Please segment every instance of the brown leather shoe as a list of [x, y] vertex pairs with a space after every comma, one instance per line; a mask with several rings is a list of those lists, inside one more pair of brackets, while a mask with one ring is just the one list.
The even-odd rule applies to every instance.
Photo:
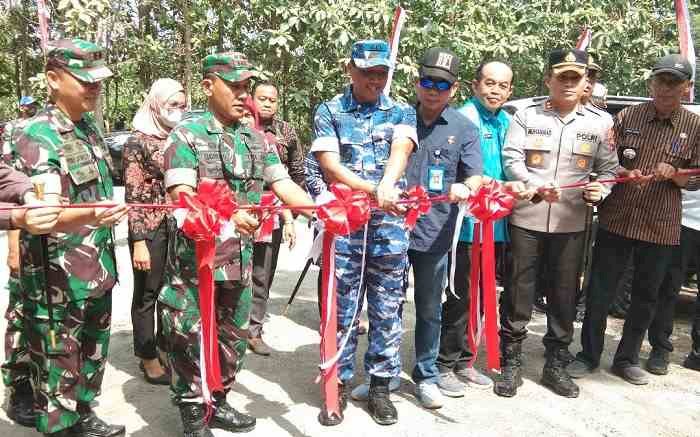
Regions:
[[271, 355], [272, 351], [271, 347], [265, 343], [261, 337], [252, 337], [248, 339], [248, 348], [255, 353], [259, 355], [267, 356]]

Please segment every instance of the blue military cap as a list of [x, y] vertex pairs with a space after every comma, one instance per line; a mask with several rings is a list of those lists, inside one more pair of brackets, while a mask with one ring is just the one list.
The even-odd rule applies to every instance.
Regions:
[[382, 66], [390, 69], [393, 66], [390, 57], [390, 48], [388, 43], [383, 40], [363, 40], [353, 43], [351, 57], [356, 67], [362, 69], [366, 69], [377, 66]]
[[35, 99], [31, 96], [22, 96], [19, 102], [19, 105], [22, 106], [27, 106], [36, 103]]

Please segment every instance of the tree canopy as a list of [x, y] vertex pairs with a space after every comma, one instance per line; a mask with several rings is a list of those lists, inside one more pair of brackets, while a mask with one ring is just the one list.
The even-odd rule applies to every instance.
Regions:
[[[353, 40], [368, 38], [388, 38], [396, 1], [280, 0], [45, 0], [51, 12], [50, 35], [54, 38], [76, 36], [98, 41], [107, 48], [107, 61], [117, 75], [105, 84], [102, 109], [105, 121], [112, 126], [120, 120], [128, 125], [152, 82], [162, 76], [181, 80], [191, 94], [193, 107], [201, 107], [207, 104], [199, 88], [200, 60], [208, 53], [221, 50], [237, 50], [246, 53], [260, 71], [261, 78], [279, 85], [282, 116], [296, 126], [304, 139], [309, 137], [309, 119], [317, 103], [335, 95], [347, 80], [343, 69]], [[603, 80], [612, 94], [646, 95], [645, 78], [655, 58], [679, 50], [672, 0], [479, 0], [475, 1], [415, 0], [403, 3], [409, 15], [402, 36], [392, 95], [400, 100], [412, 101], [418, 61], [423, 51], [434, 44], [452, 48], [462, 59], [460, 101], [468, 96], [474, 68], [483, 58], [496, 58], [510, 63], [515, 71], [515, 98], [542, 94], [542, 70], [550, 48], [573, 46], [583, 26], [591, 26], [593, 33], [592, 49], [604, 70]], [[0, 34], [0, 120], [14, 117], [19, 96], [28, 92], [45, 100], [42, 52], [40, 48], [36, 4], [35, 0], [1, 0], [0, 27], [6, 30]], [[690, 1], [695, 18], [695, 41], [700, 53], [700, 3]]]

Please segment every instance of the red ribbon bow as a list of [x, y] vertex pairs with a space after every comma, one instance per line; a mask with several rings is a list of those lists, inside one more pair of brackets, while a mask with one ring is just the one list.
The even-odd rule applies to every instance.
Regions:
[[265, 191], [262, 195], [260, 205], [260, 210], [259, 217], [261, 218], [261, 222], [257, 237], [257, 241], [265, 241], [271, 235], [274, 230], [275, 224], [275, 220], [280, 210], [276, 207], [277, 197], [272, 191]]
[[198, 275], [203, 361], [200, 365], [200, 377], [207, 384], [202, 384], [203, 397], [207, 406], [207, 416], [211, 416], [213, 402], [211, 393], [223, 391], [219, 354], [218, 330], [216, 318], [214, 288], [214, 260], [216, 252], [216, 236], [220, 233], [223, 223], [229, 220], [238, 208], [233, 198], [234, 195], [225, 181], [206, 179], [199, 182], [197, 194], [180, 193], [180, 206], [189, 209], [181, 231], [194, 242]]
[[[496, 292], [495, 263], [494, 231], [493, 222], [510, 214], [515, 202], [514, 197], [498, 182], [493, 180], [489, 183], [481, 186], [469, 199], [468, 208], [472, 215], [478, 220], [474, 224], [470, 278], [470, 320], [467, 335], [470, 346], [474, 352], [474, 360], [478, 346], [478, 340], [475, 328], [481, 325], [480, 291], [483, 296], [483, 303], [487, 356], [487, 367], [491, 369], [500, 369]], [[484, 280], [480, 288], [480, 280]]]
[[417, 221], [420, 216], [428, 213], [432, 205], [432, 201], [429, 197], [427, 192], [424, 187], [419, 185], [411, 188], [405, 193], [406, 202], [410, 204], [405, 217], [405, 222], [409, 230], [413, 230], [415, 228]]
[[334, 183], [329, 187], [329, 191], [336, 197], [332, 200], [319, 206], [317, 213], [318, 218], [323, 222], [325, 231], [335, 235], [347, 235], [359, 229], [369, 221], [370, 215], [370, 201], [367, 193], [359, 191], [354, 191], [346, 185], [339, 183]]

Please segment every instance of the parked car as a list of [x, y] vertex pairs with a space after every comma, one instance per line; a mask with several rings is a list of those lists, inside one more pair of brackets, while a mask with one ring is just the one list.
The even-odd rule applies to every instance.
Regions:
[[[650, 101], [652, 98], [644, 97], [622, 96], [607, 96], [606, 102], [607, 106], [606, 110], [613, 116], [626, 107], [636, 105]], [[541, 102], [548, 98], [546, 96], [535, 97], [519, 99], [508, 102], [503, 107], [508, 113], [513, 114], [519, 110]], [[700, 115], [700, 103], [687, 103], [682, 106], [695, 113]]]

